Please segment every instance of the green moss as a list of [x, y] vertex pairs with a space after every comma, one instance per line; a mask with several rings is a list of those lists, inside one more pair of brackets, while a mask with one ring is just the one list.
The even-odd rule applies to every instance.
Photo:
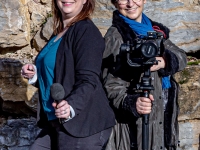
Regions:
[[180, 77], [181, 75], [179, 82], [179, 84], [183, 84], [188, 82], [190, 74], [188, 70], [185, 69], [181, 72]]
[[48, 13], [44, 20], [42, 21], [41, 26], [45, 24], [46, 24], [46, 23], [48, 19], [49, 18], [53, 16], [52, 13]]
[[199, 59], [198, 61], [188, 62], [187, 65], [196, 65], [200, 64], [200, 63]]
[[52, 13], [48, 13], [47, 15], [47, 19], [48, 18], [53, 16]]

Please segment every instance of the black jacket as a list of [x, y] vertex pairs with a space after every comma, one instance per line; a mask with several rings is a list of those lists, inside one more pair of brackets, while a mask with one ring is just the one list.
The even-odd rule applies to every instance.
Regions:
[[[90, 19], [87, 20], [83, 20], [76, 23], [68, 29], [60, 43], [56, 56], [55, 73], [54, 83], [60, 83], [64, 87], [65, 91], [65, 98], [75, 111], [76, 116], [64, 124], [64, 128], [72, 135], [76, 137], [85, 137], [96, 133], [113, 126], [115, 123], [114, 118], [114, 114], [112, 110], [109, 105], [108, 100], [102, 87], [102, 83], [100, 81], [100, 77], [102, 58], [103, 53], [105, 46], [102, 36], [97, 28]], [[42, 108], [39, 104], [38, 119], [38, 126], [44, 125], [47, 120]]]

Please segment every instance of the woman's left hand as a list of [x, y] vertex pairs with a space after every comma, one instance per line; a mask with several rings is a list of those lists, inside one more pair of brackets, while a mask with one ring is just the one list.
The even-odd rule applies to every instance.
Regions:
[[165, 59], [164, 61], [163, 57], [156, 57], [156, 59], [158, 62], [158, 64], [157, 65], [153, 65], [150, 69], [150, 71], [156, 71], [162, 68], [165, 68]]
[[52, 107], [53, 106], [55, 110], [55, 114], [57, 118], [61, 118], [68, 119], [70, 116], [70, 106], [66, 100], [63, 100], [58, 104], [55, 102], [52, 103]]

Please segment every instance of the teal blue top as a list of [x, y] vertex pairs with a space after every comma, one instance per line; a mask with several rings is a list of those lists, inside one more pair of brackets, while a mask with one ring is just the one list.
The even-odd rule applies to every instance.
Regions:
[[36, 62], [37, 72], [39, 85], [40, 95], [41, 100], [44, 110], [45, 113], [47, 114], [48, 120], [52, 120], [56, 119], [55, 112], [54, 108], [53, 108], [52, 104], [54, 100], [51, 98], [50, 93], [50, 88], [53, 83], [54, 75], [54, 70], [56, 58], [56, 55], [58, 47], [62, 38], [61, 38], [54, 42], [54, 41], [56, 37], [55, 35], [47, 44], [42, 50], [38, 56]]

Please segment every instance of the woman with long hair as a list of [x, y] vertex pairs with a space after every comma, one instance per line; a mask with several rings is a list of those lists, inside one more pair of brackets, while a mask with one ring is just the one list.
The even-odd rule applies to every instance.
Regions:
[[[37, 56], [35, 62], [35, 66], [31, 64], [27, 64], [22, 67], [22, 77], [29, 79], [30, 84], [36, 80], [35, 84], [39, 89], [38, 118], [38, 125], [41, 129], [41, 131], [37, 137], [30, 150], [41, 150], [45, 149], [60, 150], [101, 150], [105, 146], [111, 131], [111, 127], [115, 125], [114, 114], [110, 107], [101, 83], [100, 78], [102, 57], [105, 46], [104, 41], [99, 31], [89, 17], [93, 13], [95, 0], [53, 0], [52, 4], [54, 24], [54, 33], [46, 45]], [[54, 102], [54, 100], [51, 96], [51, 87], [53, 83], [58, 83], [62, 85], [64, 89], [64, 98], [58, 103]]]

